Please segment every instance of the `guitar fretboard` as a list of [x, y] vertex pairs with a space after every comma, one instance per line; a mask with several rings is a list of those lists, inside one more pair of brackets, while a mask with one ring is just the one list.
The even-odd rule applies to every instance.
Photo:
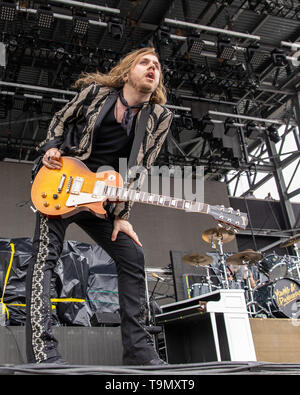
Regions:
[[160, 195], [147, 192], [139, 191], [132, 189], [121, 188], [109, 186], [105, 186], [104, 191], [105, 195], [112, 199], [123, 201], [131, 201], [144, 203], [154, 205], [166, 207], [170, 207], [190, 211], [194, 211], [204, 213], [209, 213], [209, 205], [204, 203], [165, 196]]

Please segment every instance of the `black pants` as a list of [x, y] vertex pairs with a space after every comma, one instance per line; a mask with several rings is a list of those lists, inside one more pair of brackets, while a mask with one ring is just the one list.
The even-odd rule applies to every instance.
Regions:
[[50, 358], [60, 356], [57, 349], [57, 341], [52, 334], [51, 325], [51, 307], [50, 298], [52, 274], [62, 250], [66, 229], [70, 223], [75, 222], [116, 261], [118, 276], [118, 284], [123, 350], [123, 363], [127, 365], [132, 364], [141, 364], [149, 361], [157, 356], [151, 337], [145, 328], [145, 281], [144, 256], [142, 248], [123, 232], [119, 232], [116, 241], [110, 241], [114, 223], [109, 219], [101, 219], [88, 212], [82, 212], [66, 219], [50, 219], [38, 213], [36, 227], [33, 242], [33, 257], [28, 268], [26, 290], [26, 346], [28, 362], [33, 363], [40, 363]]

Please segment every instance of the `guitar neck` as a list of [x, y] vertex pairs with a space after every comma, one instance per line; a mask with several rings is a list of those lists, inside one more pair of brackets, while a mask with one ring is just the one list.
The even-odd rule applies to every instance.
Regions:
[[106, 186], [104, 190], [105, 195], [113, 200], [138, 202], [157, 206], [168, 207], [184, 210], [208, 214], [210, 206], [207, 204], [199, 202], [181, 199], [164, 196], [147, 192], [138, 191], [133, 189], [120, 188], [116, 187]]

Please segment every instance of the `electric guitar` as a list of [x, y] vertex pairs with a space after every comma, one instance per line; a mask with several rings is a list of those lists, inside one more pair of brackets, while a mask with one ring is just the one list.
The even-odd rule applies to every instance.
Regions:
[[235, 211], [231, 208], [226, 208], [223, 206], [213, 206], [208, 204], [165, 196], [124, 188], [123, 180], [120, 174], [115, 171], [111, 170], [95, 173], [89, 170], [84, 163], [77, 159], [69, 157], [61, 157], [61, 161], [62, 165], [60, 169], [48, 169], [45, 165], [41, 168], [34, 179], [31, 191], [31, 199], [36, 209], [46, 216], [53, 217], [66, 217], [72, 215], [82, 210], [89, 210], [98, 216], [107, 214], [102, 204], [107, 200], [112, 201], [131, 201], [159, 206], [181, 209], [190, 212], [196, 212], [210, 215], [222, 224], [228, 225], [235, 230], [246, 228], [248, 222], [247, 215], [239, 211]]

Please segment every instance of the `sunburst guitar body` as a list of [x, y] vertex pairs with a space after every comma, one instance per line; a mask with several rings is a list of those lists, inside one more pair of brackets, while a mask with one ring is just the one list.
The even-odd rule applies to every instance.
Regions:
[[102, 193], [105, 186], [123, 188], [123, 180], [120, 174], [112, 170], [95, 173], [89, 170], [85, 164], [76, 158], [65, 157], [61, 157], [60, 161], [62, 165], [60, 169], [50, 169], [44, 166], [38, 172], [34, 180], [31, 191], [31, 199], [36, 209], [45, 215], [51, 217], [68, 217], [82, 210], [89, 210], [95, 214], [103, 215], [107, 214], [102, 204], [108, 199]]

